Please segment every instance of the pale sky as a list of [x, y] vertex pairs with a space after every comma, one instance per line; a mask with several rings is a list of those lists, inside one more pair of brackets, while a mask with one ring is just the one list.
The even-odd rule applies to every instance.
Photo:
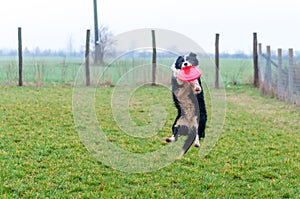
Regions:
[[[115, 35], [136, 29], [147, 28], [156, 28], [172, 30], [188, 37], [196, 42], [207, 52], [214, 52], [215, 34], [220, 33], [220, 52], [233, 52], [240, 51], [251, 52], [253, 32], [258, 32], [258, 40], [265, 46], [270, 44], [272, 49], [283, 48], [293, 48], [300, 51], [300, 1], [296, 0], [185, 0], [98, 0], [98, 11], [99, 23], [108, 26]], [[23, 46], [33, 50], [37, 46], [43, 49], [66, 49], [70, 40], [74, 42], [74, 48], [78, 49], [85, 44], [86, 29], [93, 29], [93, 0], [0, 0], [1, 4], [0, 9], [0, 48], [17, 48], [17, 28], [22, 26], [23, 38]]]

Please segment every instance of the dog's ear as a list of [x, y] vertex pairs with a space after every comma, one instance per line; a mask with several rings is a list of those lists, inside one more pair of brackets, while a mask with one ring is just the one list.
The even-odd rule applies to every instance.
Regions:
[[198, 66], [199, 63], [197, 57], [196, 56], [198, 55], [192, 52], [190, 52], [190, 53], [187, 57], [186, 59], [194, 66]]
[[198, 55], [192, 52], [190, 52], [189, 56], [192, 57], [196, 57]]
[[177, 69], [181, 69], [182, 64], [184, 61], [184, 57], [183, 56], [179, 56], [176, 61], [175, 64], [175, 68]]

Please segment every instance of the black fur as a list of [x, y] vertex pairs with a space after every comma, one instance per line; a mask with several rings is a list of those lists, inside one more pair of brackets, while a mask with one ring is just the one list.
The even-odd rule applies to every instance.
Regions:
[[176, 61], [175, 64], [175, 68], [177, 69], [181, 69], [182, 63], [185, 61], [183, 56], [179, 56]]
[[[203, 87], [202, 87], [200, 78], [199, 77], [198, 82], [201, 88], [201, 92], [195, 94], [190, 86], [185, 86], [184, 88], [184, 84], [189, 84], [186, 83], [179, 85], [176, 78], [173, 74], [172, 79], [172, 95], [175, 107], [177, 108], [177, 115], [175, 120], [172, 126], [172, 133], [177, 141], [178, 135], [185, 135], [190, 134], [187, 139], [183, 148], [185, 152], [189, 149], [195, 138], [196, 133], [198, 133], [200, 139], [205, 137], [205, 133], [207, 118], [207, 114], [204, 97]], [[182, 102], [176, 95], [180, 89], [191, 89], [184, 93], [188, 96], [188, 101], [195, 105], [193, 109], [196, 112], [192, 113], [198, 118], [198, 125], [196, 129], [185, 126], [178, 126], [177, 122], [181, 117], [185, 117], [183, 108], [182, 107], [186, 102], [181, 98]], [[195, 53], [191, 53], [187, 56], [179, 56], [174, 64], [176, 69], [181, 69], [182, 65], [185, 65], [185, 61], [194, 66], [198, 66], [198, 61]]]
[[[207, 114], [205, 102], [204, 97], [203, 87], [202, 87], [200, 78], [199, 77], [198, 81], [201, 87], [202, 91], [201, 93], [195, 94], [195, 96], [197, 100], [198, 105], [198, 109], [195, 110], [198, 111], [199, 111], [199, 117], [200, 115], [199, 121], [198, 132], [199, 138], [205, 138], [205, 133], [207, 118]], [[180, 102], [174, 93], [173, 91], [172, 93], [173, 101], [175, 106], [177, 109], [177, 115], [172, 127], [172, 131], [174, 136], [177, 134], [178, 130], [178, 127], [176, 130], [175, 126], [177, 121], [182, 115], [181, 106], [180, 104], [185, 102]], [[173, 79], [172, 81], [172, 85], [176, 84]], [[197, 114], [196, 112], [195, 114]]]

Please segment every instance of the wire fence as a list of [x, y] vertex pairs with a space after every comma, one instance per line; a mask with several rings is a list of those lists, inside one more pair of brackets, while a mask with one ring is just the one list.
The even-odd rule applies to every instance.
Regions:
[[[177, 57], [178, 51], [176, 45], [173, 52], [168, 50], [156, 49], [155, 34], [154, 30], [151, 30], [152, 34], [152, 48], [142, 49], [139, 48], [125, 53], [121, 49], [118, 56], [113, 56], [111, 60], [101, 60], [104, 62], [99, 65], [95, 58], [93, 66], [89, 64], [92, 56], [90, 52], [90, 30], [87, 30], [86, 45], [85, 55], [69, 52], [69, 54], [78, 57], [68, 57], [64, 56], [52, 57], [46, 55], [51, 55], [50, 51], [42, 55], [47, 57], [39, 57], [40, 53], [37, 50], [36, 55], [28, 52], [28, 48], [23, 54], [22, 41], [22, 28], [18, 26], [18, 57], [6, 57], [0, 56], [0, 85], [33, 85], [38, 86], [62, 84], [74, 85], [76, 78], [80, 78], [82, 83], [89, 87], [90, 84], [97, 85], [116, 85], [119, 81], [125, 75], [130, 83], [133, 81], [138, 82], [148, 82], [152, 78], [152, 84], [155, 84], [156, 76], [162, 82], [166, 82], [170, 83], [171, 72], [170, 67]], [[249, 83], [253, 77], [252, 76], [253, 70], [251, 65], [251, 61], [248, 56], [242, 56], [238, 53], [231, 57], [226, 52], [223, 56], [228, 58], [220, 59], [220, 69], [219, 66], [219, 52], [218, 45], [216, 45], [215, 63], [212, 62], [212, 56], [202, 51], [197, 53], [198, 55], [200, 67], [202, 69], [207, 83], [215, 80], [215, 88], [219, 87], [219, 72], [223, 82], [226, 86]], [[84, 77], [79, 73], [85, 65]], [[219, 38], [219, 34], [216, 34], [216, 44], [218, 43]], [[56, 55], [67, 55], [68, 53], [60, 53]], [[156, 65], [161, 66], [156, 71]], [[140, 40], [144, 42], [144, 37]], [[131, 41], [126, 38], [126, 42]], [[135, 70], [142, 68], [145, 70]]]
[[[78, 69], [82, 63], [82, 60], [79, 58], [55, 57], [25, 57], [23, 67], [23, 73], [24, 85], [41, 86], [47, 85], [66, 84], [71, 84], [76, 77]], [[0, 57], [0, 85], [17, 85], [18, 79], [18, 62], [16, 57]]]
[[258, 59], [259, 79], [260, 91], [264, 94], [268, 95], [272, 95], [281, 100], [293, 104], [300, 105], [300, 60], [295, 57], [294, 54], [293, 49], [288, 49], [288, 51], [283, 51], [281, 48], [276, 51], [271, 51], [271, 47], [267, 46], [264, 54], [260, 43], [259, 45]]
[[[81, 83], [85, 84], [85, 77], [78, 77], [80, 70], [84, 69], [84, 62], [83, 58], [77, 57], [50, 57], [33, 56], [29, 57], [24, 57], [23, 68], [23, 78], [24, 86], [41, 86], [64, 85], [68, 85], [73, 86], [76, 78], [81, 78], [83, 82]], [[91, 84], [102, 86], [113, 86], [117, 84], [120, 79], [125, 74], [129, 81], [150, 81], [151, 77], [151, 57], [141, 58], [133, 52], [117, 59], [110, 63], [101, 65], [90, 65]], [[6, 57], [0, 57], [0, 85], [5, 86], [14, 86], [18, 85], [19, 74], [18, 57], [8, 56]], [[166, 58], [160, 58], [158, 64], [169, 70], [171, 75], [170, 67], [174, 59]], [[161, 73], [157, 73], [158, 78], [163, 79], [166, 81], [170, 82], [170, 76], [164, 76], [160, 77]], [[143, 67], [144, 71], [132, 70], [139, 67]]]
[[[43, 86], [68, 85], [72, 86], [78, 74], [80, 68], [84, 67], [84, 58], [80, 57], [53, 57], [31, 56], [25, 56], [23, 66], [23, 78], [24, 86]], [[137, 53], [133, 52], [115, 60], [104, 67], [90, 65], [91, 84], [102, 86], [112, 86], [116, 84], [121, 77], [125, 74], [129, 81], [139, 82], [151, 79], [151, 56], [140, 57]], [[253, 71], [252, 60], [249, 58], [220, 58], [220, 77], [222, 82], [226, 86], [241, 84], [250, 84], [253, 78]], [[14, 56], [2, 56], [0, 59], [0, 86], [14, 86], [18, 85], [18, 58]], [[157, 74], [157, 78], [164, 82], [170, 84], [171, 72], [170, 68], [176, 57], [159, 57], [159, 51], [158, 53], [157, 64], [160, 66]], [[203, 72], [203, 77], [208, 80], [214, 81], [214, 68], [210, 68], [212, 61], [207, 59], [199, 58], [200, 67]], [[132, 69], [142, 67], [145, 71], [136, 71]], [[167, 75], [160, 69], [166, 69], [168, 71]], [[84, 81], [85, 77], [80, 77]]]

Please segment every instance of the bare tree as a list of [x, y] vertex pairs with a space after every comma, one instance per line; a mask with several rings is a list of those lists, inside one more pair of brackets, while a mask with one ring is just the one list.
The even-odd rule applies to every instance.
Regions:
[[74, 49], [73, 42], [74, 44], [73, 38], [74, 37], [70, 36], [67, 43], [67, 47], [66, 51], [67, 49], [67, 54], [70, 56], [74, 55]]
[[[114, 50], [115, 41], [113, 37], [114, 37], [112, 32], [111, 32], [107, 26], [105, 26], [101, 25], [99, 30], [98, 31], [98, 36], [99, 40], [95, 42], [96, 46], [95, 44], [94, 56], [99, 58], [98, 63], [103, 65], [105, 57], [112, 54]], [[96, 52], [96, 47], [98, 47], [98, 49]], [[95, 64], [97, 64], [97, 61], [95, 61]], [[96, 54], [97, 53], [99, 54]]]

